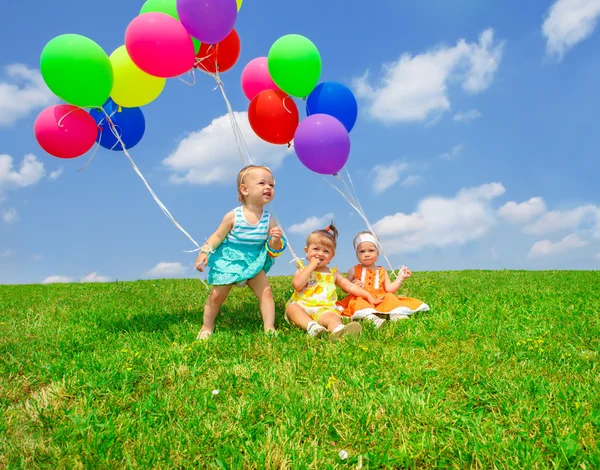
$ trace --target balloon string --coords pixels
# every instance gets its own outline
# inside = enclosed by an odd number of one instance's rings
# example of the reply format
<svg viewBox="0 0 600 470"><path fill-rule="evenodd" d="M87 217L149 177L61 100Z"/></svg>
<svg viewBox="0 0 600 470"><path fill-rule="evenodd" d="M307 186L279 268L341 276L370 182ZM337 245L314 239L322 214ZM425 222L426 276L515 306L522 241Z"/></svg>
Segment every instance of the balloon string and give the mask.
<svg viewBox="0 0 600 470"><path fill-rule="evenodd" d="M291 97L287 96L283 99L282 103L285 110L290 114L291 114L291 111L286 107L285 103L286 99L290 98Z"/></svg>
<svg viewBox="0 0 600 470"><path fill-rule="evenodd" d="M244 166L248 164L254 165L255 164L249 150L242 131L226 93L225 88L218 71L216 73L212 73L201 70L205 73L213 78L217 84L215 91L218 87L221 93L227 108L228 115L230 119L235 140L242 163ZM293 258L292 263L300 259L296 255L288 237L288 248ZM272 217L280 228L285 237L285 231L277 216L272 211L271 214Z"/></svg>
<svg viewBox="0 0 600 470"><path fill-rule="evenodd" d="M143 182L157 204L163 212L180 231L200 250L200 246L178 222L174 218L166 207L155 193L133 160L119 134L116 130L116 128L110 117L103 108L101 108L105 114L111 131L120 144L133 169Z"/></svg>
<svg viewBox="0 0 600 470"><path fill-rule="evenodd" d="M323 179L347 201L350 205L359 215L363 219L369 230L377 240L381 249L383 255L391 271L392 274L396 279L397 275L384 249L379 238L376 234L364 211L357 198L352 194L342 176L336 173L335 177L344 183L347 193L346 193L331 181L330 179L323 177Z"/></svg>
<svg viewBox="0 0 600 470"><path fill-rule="evenodd" d="M374 235L378 242L382 253L384 258L388 264L393 275L397 278L397 275L389 259L382 243L369 221L363 208L358 198L349 170L345 166L345 172L347 176L350 183L351 189L348 186L345 179L340 175L337 176L343 183L348 193L352 195L353 199L356 203L361 211L361 215L367 226L370 232Z"/></svg>
<svg viewBox="0 0 600 470"><path fill-rule="evenodd" d="M102 129L100 129L100 132L98 142L94 151L83 167L76 171L79 172L77 173L81 172L87 168L87 167L91 162L97 153L100 147L100 143L102 136Z"/></svg>
<svg viewBox="0 0 600 470"><path fill-rule="evenodd" d="M62 123L64 119L73 113L81 110L82 111L87 112L81 107L75 107L75 108L71 110L64 115L60 118L57 124L58 127L63 127Z"/></svg>
<svg viewBox="0 0 600 470"><path fill-rule="evenodd" d="M188 81L180 77L178 77L178 80L185 84L189 86L195 86L196 84L196 77L195 70L193 69L188 72L189 73L187 74L192 76L192 82L188 82Z"/></svg>

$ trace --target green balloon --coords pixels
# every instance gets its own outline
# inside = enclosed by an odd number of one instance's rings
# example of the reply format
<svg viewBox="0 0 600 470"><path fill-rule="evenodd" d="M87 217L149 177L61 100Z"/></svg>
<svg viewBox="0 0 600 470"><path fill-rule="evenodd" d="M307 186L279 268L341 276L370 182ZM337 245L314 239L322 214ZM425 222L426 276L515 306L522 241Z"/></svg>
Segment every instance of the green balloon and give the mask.
<svg viewBox="0 0 600 470"><path fill-rule="evenodd" d="M300 35L291 34L282 37L275 42L268 53L268 68L272 79L281 90L290 95L301 98L307 97L317 85L321 76L322 66L320 54L316 46L308 39Z"/></svg>
<svg viewBox="0 0 600 470"><path fill-rule="evenodd" d="M166 14L180 21L180 19L177 10L177 0L147 0L143 5L140 11L140 15L146 13L153 12L157 12ZM192 42L193 40L196 55L199 51L201 46L201 42L191 36Z"/></svg>
<svg viewBox="0 0 600 470"><path fill-rule="evenodd" d="M86 37L74 34L65 34L52 39L43 49L40 62L42 77L52 92L67 103L81 107L101 107L106 102L110 95L114 80L112 67L107 54L97 43Z"/></svg>
<svg viewBox="0 0 600 470"><path fill-rule="evenodd" d="M147 0L143 5L140 12L140 15L146 13L153 12L157 12L164 13L178 20L179 20L177 9L177 4L176 0Z"/></svg>

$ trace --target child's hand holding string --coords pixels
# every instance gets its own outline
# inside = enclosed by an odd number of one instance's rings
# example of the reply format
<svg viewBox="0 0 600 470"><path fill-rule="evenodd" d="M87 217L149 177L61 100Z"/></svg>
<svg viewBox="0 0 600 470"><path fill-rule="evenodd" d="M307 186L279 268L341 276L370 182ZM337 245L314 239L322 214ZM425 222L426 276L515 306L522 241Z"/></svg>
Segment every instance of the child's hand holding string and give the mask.
<svg viewBox="0 0 600 470"><path fill-rule="evenodd" d="M279 245L283 236L283 232L280 227L276 226L272 228L271 228L268 234L272 237L272 241L275 245Z"/></svg>
<svg viewBox="0 0 600 470"><path fill-rule="evenodd" d="M399 272L398 278L405 279L412 277L412 273L410 269L405 266L402 266Z"/></svg>

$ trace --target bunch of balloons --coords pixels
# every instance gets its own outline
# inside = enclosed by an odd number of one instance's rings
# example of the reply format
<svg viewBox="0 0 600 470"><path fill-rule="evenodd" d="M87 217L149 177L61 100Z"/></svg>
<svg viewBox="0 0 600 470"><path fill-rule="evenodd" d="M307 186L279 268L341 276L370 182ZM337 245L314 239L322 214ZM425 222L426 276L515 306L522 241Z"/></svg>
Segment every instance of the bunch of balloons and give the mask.
<svg viewBox="0 0 600 470"><path fill-rule="evenodd" d="M234 27L243 0L147 0L136 18L129 25L125 34L125 44L114 51L110 56L94 41L81 35L67 34L52 39L44 48L41 55L41 73L47 85L54 94L67 103L53 106L41 112L34 125L35 138L45 151L58 158L76 158L89 151L97 141L103 147L117 151L135 146L142 139L145 129L144 115L140 108L154 101L163 91L167 78L176 77L197 68L210 73L223 72L233 67L240 55L240 39ZM82 108L92 108L89 113Z"/></svg>
<svg viewBox="0 0 600 470"><path fill-rule="evenodd" d="M347 162L350 152L350 132L356 123L358 112L357 101L351 90L344 85L334 82L326 82L318 84L322 70L321 56L316 46L308 39L299 35L292 34L281 37L272 46L267 57L261 57L254 59L246 65L241 78L243 92L250 101L248 116L253 131L262 139L273 144L290 144L292 140L299 160L310 170L320 174L331 175L338 173ZM292 97L306 99L306 118L300 122L298 109Z"/></svg>

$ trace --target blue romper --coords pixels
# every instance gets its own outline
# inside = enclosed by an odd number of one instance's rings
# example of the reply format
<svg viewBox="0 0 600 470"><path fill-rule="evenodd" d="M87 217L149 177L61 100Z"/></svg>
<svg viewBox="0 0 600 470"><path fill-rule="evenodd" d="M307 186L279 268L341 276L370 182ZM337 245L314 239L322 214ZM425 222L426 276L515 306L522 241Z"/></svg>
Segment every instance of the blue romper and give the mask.
<svg viewBox="0 0 600 470"><path fill-rule="evenodd" d="M270 215L265 208L259 222L255 225L249 224L243 215L243 207L234 208L235 218L234 226L222 243L209 258L208 265L210 269L208 277L209 285L228 285L242 283L253 278L262 271L268 272L274 263L274 259L268 256L265 246L269 235Z"/></svg>

